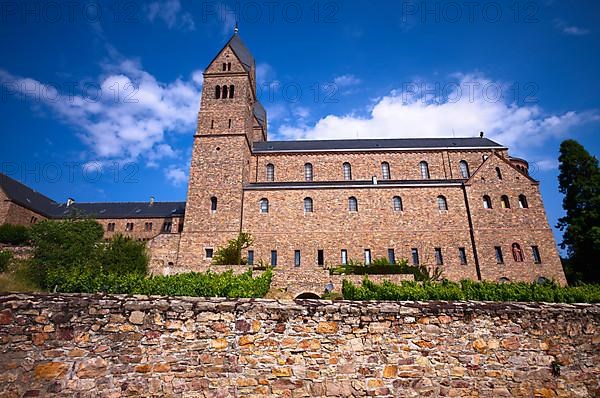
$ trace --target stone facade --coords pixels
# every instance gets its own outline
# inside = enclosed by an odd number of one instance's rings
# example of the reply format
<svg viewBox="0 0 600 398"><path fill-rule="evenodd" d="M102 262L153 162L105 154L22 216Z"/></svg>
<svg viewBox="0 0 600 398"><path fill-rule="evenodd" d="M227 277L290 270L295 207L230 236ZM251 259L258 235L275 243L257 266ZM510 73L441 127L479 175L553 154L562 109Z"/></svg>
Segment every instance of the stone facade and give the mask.
<svg viewBox="0 0 600 398"><path fill-rule="evenodd" d="M194 143L184 229L181 238L177 267L196 271L207 270L211 261L209 254L242 231L250 233L256 238L251 250L255 261L270 264L275 252L278 267L287 271L291 284L294 266L299 266L304 272L319 275L324 267L340 264L342 250L346 250L348 259L363 261L367 249L372 258L387 257L391 249L396 259L406 258L412 261L412 252L418 250L419 264L439 265L450 280L470 279L534 281L541 277L565 283L564 274L540 196L538 183L527 176L526 161L509 157L508 150L500 145L491 148L482 146L433 148L420 147L389 150L255 151L256 142L266 141L266 127L258 137L254 135L257 121L251 112L255 105L254 63L244 66L238 58L239 48L228 43L205 71L200 113ZM216 87L233 86L235 90L234 98L217 98ZM482 195L489 195L497 205L491 209L483 209ZM506 194L513 205L510 209L499 208L499 197ZM384 179L382 168L384 162L388 163L390 184L374 183ZM424 161L428 163L429 179L423 182L419 164ZM348 212L348 197L356 197L359 212ZM347 161L351 166L351 181L344 181L343 166ZM495 246L501 246L505 261L498 265L495 255ZM392 202L394 196L401 196L403 209L395 212ZM519 245L523 254L515 260L511 254L514 242ZM448 211L438 209L438 196L446 197ZM313 212L304 212L304 198L312 198ZM312 180L306 183L305 166L309 162L312 166ZM529 208L518 207L518 195L525 195ZM260 201L268 199L268 212L260 212ZM468 177L462 174L460 162L468 163ZM222 64L232 62L231 70L223 71ZM435 258L435 249L441 250L442 262ZM495 167L501 167L503 178L497 178ZM534 260L532 246L537 248L540 257ZM267 167L273 166L273 178L268 178ZM210 201L216 199L218 206L214 211Z"/></svg>
<svg viewBox="0 0 600 398"><path fill-rule="evenodd" d="M159 397L325 397L368 396L391 397L457 396L466 397L593 397L600 395L600 306L583 305L454 302L379 302L279 301L259 299L218 299L96 295L23 295L0 295L0 395L4 397L113 397L136 396Z"/></svg>

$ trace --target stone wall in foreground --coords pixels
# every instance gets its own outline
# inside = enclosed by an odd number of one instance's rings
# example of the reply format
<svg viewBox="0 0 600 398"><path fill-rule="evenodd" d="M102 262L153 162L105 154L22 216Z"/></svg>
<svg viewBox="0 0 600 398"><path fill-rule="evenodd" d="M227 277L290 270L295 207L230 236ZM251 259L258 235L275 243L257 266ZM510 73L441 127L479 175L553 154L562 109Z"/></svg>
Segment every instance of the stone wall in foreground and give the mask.
<svg viewBox="0 0 600 398"><path fill-rule="evenodd" d="M600 306L500 303L448 302L353 302L204 299L101 295L0 295L0 397L41 396L115 397L128 396L222 397L389 396L406 397L463 396L496 397L595 397L600 393ZM553 375L551 363L559 363L560 375Z"/></svg>

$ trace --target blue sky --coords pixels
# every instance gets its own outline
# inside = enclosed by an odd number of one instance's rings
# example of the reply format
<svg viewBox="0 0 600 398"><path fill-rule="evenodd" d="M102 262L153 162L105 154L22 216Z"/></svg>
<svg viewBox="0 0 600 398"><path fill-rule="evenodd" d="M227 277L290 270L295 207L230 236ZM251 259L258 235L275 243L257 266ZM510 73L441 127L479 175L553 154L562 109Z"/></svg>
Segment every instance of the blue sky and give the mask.
<svg viewBox="0 0 600 398"><path fill-rule="evenodd" d="M260 99L268 110L270 139L303 139L442 136L475 136L482 130L491 138L511 147L511 154L529 159L533 176L541 181L541 189L552 226L561 214L562 197L557 190L557 160L559 143L566 138L576 138L594 155L600 154L600 68L598 24L600 5L597 1L483 1L479 2L421 1L260 1L246 2L169 0L144 2L123 0L115 1L68 1L62 2L0 1L0 114L1 124L0 169L60 202L70 196L79 201L145 201L153 194L158 200L185 200L188 167L204 68L231 35L237 18L242 38L257 59Z"/></svg>

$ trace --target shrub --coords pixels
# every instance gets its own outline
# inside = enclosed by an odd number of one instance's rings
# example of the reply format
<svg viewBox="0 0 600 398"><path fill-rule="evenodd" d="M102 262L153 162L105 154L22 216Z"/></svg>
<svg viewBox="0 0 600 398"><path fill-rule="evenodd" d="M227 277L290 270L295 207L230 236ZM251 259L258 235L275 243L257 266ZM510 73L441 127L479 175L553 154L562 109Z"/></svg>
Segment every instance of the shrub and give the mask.
<svg viewBox="0 0 600 398"><path fill-rule="evenodd" d="M13 245L22 245L28 243L29 239L30 239L29 230L27 227L20 225L4 224L0 226L0 243L3 243Z"/></svg>
<svg viewBox="0 0 600 398"><path fill-rule="evenodd" d="M440 279L443 271L438 267L431 269L425 265L415 266L408 265L407 259L403 259L392 265L386 257L376 258L369 266L356 261L351 261L346 265L342 265L330 269L330 274L341 275L339 274L358 275L377 275L400 274L412 274L416 281L436 281Z"/></svg>
<svg viewBox="0 0 600 398"><path fill-rule="evenodd" d="M102 248L100 256L100 262L102 266L103 272L108 273L123 274L134 273L144 275L147 273L149 257L145 243L117 234Z"/></svg>
<svg viewBox="0 0 600 398"><path fill-rule="evenodd" d="M12 259L12 253L8 251L0 251L0 272L3 272L7 270L9 264Z"/></svg>
<svg viewBox="0 0 600 398"><path fill-rule="evenodd" d="M600 285L585 285L573 287L562 287L554 283L539 284L535 283L509 283L501 284L489 282L479 282L468 280L457 282L444 281L440 283L407 281L396 284L386 281L380 284L376 284L366 278L361 285L357 286L347 280L343 281L342 291L345 299L354 300L390 300L394 301L413 300L466 300L487 301L564 302L568 303L581 302L596 303L600 302Z"/></svg>
<svg viewBox="0 0 600 398"><path fill-rule="evenodd" d="M251 271L235 276L231 270L220 274L211 272L178 274L174 275L146 277L138 273L133 273L122 275L112 274L100 274L83 269L68 272L59 278L63 282L58 285L56 290L62 292L82 292L87 293L104 292L118 294L132 294L205 297L226 297L235 298L239 297L256 298L263 297L269 291L272 275L270 268L260 276L254 278Z"/></svg>
<svg viewBox="0 0 600 398"><path fill-rule="evenodd" d="M74 220L54 221L46 220L34 225L31 229L31 240L33 248L32 269L32 279L43 288L52 288L56 282L57 275L62 275L71 270L89 270L100 269L99 256L99 243L103 236L103 227L94 220Z"/></svg>
<svg viewBox="0 0 600 398"><path fill-rule="evenodd" d="M218 248L213 257L212 264L217 265L237 265L246 264L246 259L242 255L242 251L251 245L255 241L249 233L240 232L235 239L229 240L227 245L224 247Z"/></svg>

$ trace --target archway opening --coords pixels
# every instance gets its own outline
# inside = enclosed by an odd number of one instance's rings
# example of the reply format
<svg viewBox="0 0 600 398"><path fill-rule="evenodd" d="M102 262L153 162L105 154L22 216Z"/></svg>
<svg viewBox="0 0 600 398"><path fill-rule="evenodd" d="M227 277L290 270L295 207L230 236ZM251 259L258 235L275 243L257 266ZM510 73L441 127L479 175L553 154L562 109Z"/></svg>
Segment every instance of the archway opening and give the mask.
<svg viewBox="0 0 600 398"><path fill-rule="evenodd" d="M294 299L320 299L320 296L314 293L310 292L305 292L300 294Z"/></svg>

